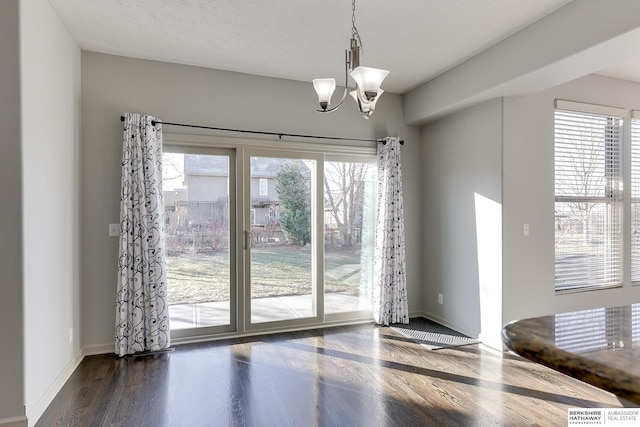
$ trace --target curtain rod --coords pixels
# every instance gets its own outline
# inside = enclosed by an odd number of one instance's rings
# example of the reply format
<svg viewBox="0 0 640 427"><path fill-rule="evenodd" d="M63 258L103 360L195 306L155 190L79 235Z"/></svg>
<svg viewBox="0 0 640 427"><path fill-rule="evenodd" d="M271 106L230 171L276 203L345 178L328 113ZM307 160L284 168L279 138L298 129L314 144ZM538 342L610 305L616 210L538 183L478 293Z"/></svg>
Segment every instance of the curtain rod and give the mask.
<svg viewBox="0 0 640 427"><path fill-rule="evenodd" d="M382 142L386 144L386 139L370 139L348 138L342 137L320 136L274 132L260 131L236 129L216 127L186 124L152 120L151 124L154 126L157 124L161 124L184 127L204 129L226 131L244 133L278 136L280 140L284 136L293 137L337 140L358 141L371 142ZM121 121L125 120L125 116L120 116ZM403 145L404 141L400 139L400 144Z"/></svg>

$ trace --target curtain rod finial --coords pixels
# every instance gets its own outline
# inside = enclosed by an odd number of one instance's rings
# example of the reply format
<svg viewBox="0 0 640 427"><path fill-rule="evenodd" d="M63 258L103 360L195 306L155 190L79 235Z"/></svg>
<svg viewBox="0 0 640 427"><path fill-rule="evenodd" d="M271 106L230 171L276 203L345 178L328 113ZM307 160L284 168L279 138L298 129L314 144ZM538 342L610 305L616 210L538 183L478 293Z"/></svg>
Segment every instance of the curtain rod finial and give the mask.
<svg viewBox="0 0 640 427"><path fill-rule="evenodd" d="M378 142L382 142L383 145L386 145L386 139L381 139L379 140L378 141ZM400 145L404 145L404 140L399 140Z"/></svg>

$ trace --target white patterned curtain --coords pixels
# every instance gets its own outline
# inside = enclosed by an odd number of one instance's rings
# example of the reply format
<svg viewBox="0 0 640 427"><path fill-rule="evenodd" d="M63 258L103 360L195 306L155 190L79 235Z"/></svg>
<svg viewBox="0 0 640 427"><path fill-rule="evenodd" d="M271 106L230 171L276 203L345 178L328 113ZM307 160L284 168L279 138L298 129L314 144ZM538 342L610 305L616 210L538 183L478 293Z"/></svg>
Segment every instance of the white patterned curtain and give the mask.
<svg viewBox="0 0 640 427"><path fill-rule="evenodd" d="M396 323L409 323L409 319L406 284L406 278L403 203L400 142L398 137L389 137L382 141L378 142L377 154L378 170L378 187L374 271L374 319L377 324L386 325Z"/></svg>
<svg viewBox="0 0 640 427"><path fill-rule="evenodd" d="M164 217L161 169L162 149L162 131L160 125L152 126L153 116L125 113L124 120L121 202L117 297L116 304L116 331L115 352L120 356L141 352L162 350L170 347L169 317L167 299Z"/></svg>

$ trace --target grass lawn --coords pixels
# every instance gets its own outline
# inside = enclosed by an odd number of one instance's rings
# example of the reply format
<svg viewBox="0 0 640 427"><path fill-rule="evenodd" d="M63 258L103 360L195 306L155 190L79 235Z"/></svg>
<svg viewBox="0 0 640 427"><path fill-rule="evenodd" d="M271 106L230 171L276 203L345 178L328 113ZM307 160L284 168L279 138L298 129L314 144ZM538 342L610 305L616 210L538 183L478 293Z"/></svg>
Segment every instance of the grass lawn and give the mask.
<svg viewBox="0 0 640 427"><path fill-rule="evenodd" d="M185 254L167 257L168 272L169 304L197 303L229 300L229 255L223 251L209 254ZM252 298L258 298L272 296L311 294L311 251L299 246L289 246L279 246L259 247L251 249L252 259L251 266ZM325 253L325 266L326 270L360 263L360 252L355 250L333 249ZM354 294L358 294L358 286L353 286L353 281L331 279L327 278L325 282L325 290L331 292L348 292Z"/></svg>

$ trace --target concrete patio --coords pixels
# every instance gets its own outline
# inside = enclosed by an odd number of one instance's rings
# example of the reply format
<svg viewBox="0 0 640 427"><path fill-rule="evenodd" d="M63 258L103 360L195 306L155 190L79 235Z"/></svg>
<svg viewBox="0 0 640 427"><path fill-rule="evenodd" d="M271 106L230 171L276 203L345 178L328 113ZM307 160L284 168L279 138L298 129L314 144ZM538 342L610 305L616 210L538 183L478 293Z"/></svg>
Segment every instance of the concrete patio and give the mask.
<svg viewBox="0 0 640 427"><path fill-rule="evenodd" d="M190 304L178 304L169 306L171 329L180 329L224 325L229 323L229 301L214 302ZM252 323L258 323L306 317L311 317L311 295L299 295L295 296L284 296L252 299ZM325 294L325 314L359 311L359 297L338 292Z"/></svg>

